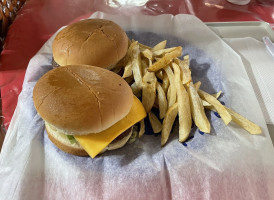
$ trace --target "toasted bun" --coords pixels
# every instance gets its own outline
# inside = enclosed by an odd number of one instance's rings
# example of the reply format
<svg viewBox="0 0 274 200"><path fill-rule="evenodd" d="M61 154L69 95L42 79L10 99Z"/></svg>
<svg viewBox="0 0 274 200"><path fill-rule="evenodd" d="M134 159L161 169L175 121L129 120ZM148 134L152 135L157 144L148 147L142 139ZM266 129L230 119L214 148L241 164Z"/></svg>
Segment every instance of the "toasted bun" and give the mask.
<svg viewBox="0 0 274 200"><path fill-rule="evenodd" d="M45 124L46 130L47 133L49 138L52 142L54 144L60 149L65 152L73 155L80 156L89 156L87 152L83 149L77 141L76 142L72 144L65 134L61 132L53 126L46 122ZM106 147L101 153L105 152L107 150L114 150L123 147L127 142L132 134L132 127L131 127L119 136Z"/></svg>
<svg viewBox="0 0 274 200"><path fill-rule="evenodd" d="M109 68L115 64L126 55L127 50L128 46L128 39L126 34L120 26L111 21L103 19L86 19L73 24L69 25L58 33L55 38L52 45L52 49L54 60L61 66L67 65L82 64L91 65L100 67L105 68Z"/></svg>
<svg viewBox="0 0 274 200"><path fill-rule="evenodd" d="M100 132L108 128L125 117L129 112L133 103L133 94L131 89L127 82L118 75L105 69L91 66L71 65L73 66L65 66L54 69L48 72L39 79L34 88L33 95L34 106L39 114L44 120L58 128L71 135L80 135Z"/></svg>

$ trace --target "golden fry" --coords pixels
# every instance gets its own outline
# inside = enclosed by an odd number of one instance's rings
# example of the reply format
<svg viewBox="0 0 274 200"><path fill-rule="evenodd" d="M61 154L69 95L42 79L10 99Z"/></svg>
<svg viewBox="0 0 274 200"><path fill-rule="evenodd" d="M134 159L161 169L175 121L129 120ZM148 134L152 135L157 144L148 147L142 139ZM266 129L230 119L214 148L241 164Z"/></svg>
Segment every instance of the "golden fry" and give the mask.
<svg viewBox="0 0 274 200"><path fill-rule="evenodd" d="M201 90L199 90L198 93L201 98L209 103L214 106L214 107L217 111L223 120L226 125L232 120L232 117L231 116L224 106L215 98L209 94Z"/></svg>
<svg viewBox="0 0 274 200"><path fill-rule="evenodd" d="M256 124L250 121L244 117L232 110L226 107L225 107L232 117L232 120L237 124L243 128L251 134L261 134L262 132L261 128Z"/></svg>
<svg viewBox="0 0 274 200"><path fill-rule="evenodd" d="M148 113L148 114L150 122L151 125L154 133L158 133L161 132L162 128L162 125L158 118L151 112Z"/></svg>
<svg viewBox="0 0 274 200"><path fill-rule="evenodd" d="M141 65L141 61L140 54L139 45L134 45L132 49L132 53L131 57L132 63L132 68L134 79L136 83L137 87L141 89L142 87L142 76Z"/></svg>
<svg viewBox="0 0 274 200"><path fill-rule="evenodd" d="M242 116L236 112L229 108L224 106L229 113L232 117L232 121L234 122L243 128L248 132L251 134L261 134L262 132L261 128L256 124L252 122L246 118ZM209 109L216 112L216 109L211 105L207 106L204 107L207 109Z"/></svg>
<svg viewBox="0 0 274 200"><path fill-rule="evenodd" d="M161 146L165 145L168 139L173 125L175 120L178 113L178 103L174 103L168 110L166 116L163 121L163 127L161 137Z"/></svg>
<svg viewBox="0 0 274 200"><path fill-rule="evenodd" d="M161 42L156 45L152 48L152 51L155 51L160 50L165 48L166 46L167 41L165 40Z"/></svg>
<svg viewBox="0 0 274 200"><path fill-rule="evenodd" d="M131 86L131 88L133 92L134 95L139 98L139 96L140 98L142 93L140 92L142 91L137 85L135 81Z"/></svg>
<svg viewBox="0 0 274 200"><path fill-rule="evenodd" d="M210 124L205 113L203 105L199 96L192 82L190 82L187 88L188 93L190 98L190 104L192 116L192 118L199 129L201 131L206 133L210 133Z"/></svg>
<svg viewBox="0 0 274 200"><path fill-rule="evenodd" d="M178 112L179 114L179 140L180 142L184 142L188 137L191 129L192 121L191 116L191 112L189 98L188 94L186 90L182 84L182 82L180 78L180 70L179 66L175 63L172 64L174 70L175 78L175 84L177 91Z"/></svg>
<svg viewBox="0 0 274 200"><path fill-rule="evenodd" d="M177 58L176 60L175 58L175 63L180 66L181 72L182 70L182 74L181 76L183 84L186 84L192 81L191 72L189 68L188 61L189 60L183 60L183 61Z"/></svg>
<svg viewBox="0 0 274 200"><path fill-rule="evenodd" d="M168 107L171 107L176 101L176 88L174 79L174 75L172 69L171 70L170 66L168 66L164 68L165 71L168 77L170 85L170 98L168 100Z"/></svg>
<svg viewBox="0 0 274 200"><path fill-rule="evenodd" d="M146 50L142 51L142 55L149 60L152 60L152 52L148 49L144 49Z"/></svg>
<svg viewBox="0 0 274 200"><path fill-rule="evenodd" d="M166 93L167 93L170 83L169 84L169 79L166 73L164 73L163 76L163 81L162 79L163 83L162 81L162 87L165 92Z"/></svg>
<svg viewBox="0 0 274 200"><path fill-rule="evenodd" d="M175 50L171 51L172 52L167 53L160 59L153 64L153 65L148 68L148 71L153 72L157 71L165 67L170 63L171 63L174 58L181 56L182 52L182 47L180 46L178 47L176 47Z"/></svg>
<svg viewBox="0 0 274 200"><path fill-rule="evenodd" d="M132 63L130 60L125 67L124 70L124 72L122 78L126 78L132 76Z"/></svg>
<svg viewBox="0 0 274 200"><path fill-rule="evenodd" d="M199 81L194 84L194 89L195 87L196 91L198 91L201 85L201 82Z"/></svg>
<svg viewBox="0 0 274 200"><path fill-rule="evenodd" d="M142 98L142 102L147 113L150 112L150 111L154 104L156 96L156 87L157 79L154 73L155 72L148 72L144 75L143 80Z"/></svg>
<svg viewBox="0 0 274 200"><path fill-rule="evenodd" d="M162 56L167 53L169 53L175 50L177 48L175 47L171 47L173 48L168 48L155 51L152 51L153 55L153 57L157 57Z"/></svg>
<svg viewBox="0 0 274 200"><path fill-rule="evenodd" d="M165 93L163 89L159 83L157 82L156 86L158 98L159 112L160 112L159 116L160 114L160 119L163 119L165 117L167 110L167 101Z"/></svg>

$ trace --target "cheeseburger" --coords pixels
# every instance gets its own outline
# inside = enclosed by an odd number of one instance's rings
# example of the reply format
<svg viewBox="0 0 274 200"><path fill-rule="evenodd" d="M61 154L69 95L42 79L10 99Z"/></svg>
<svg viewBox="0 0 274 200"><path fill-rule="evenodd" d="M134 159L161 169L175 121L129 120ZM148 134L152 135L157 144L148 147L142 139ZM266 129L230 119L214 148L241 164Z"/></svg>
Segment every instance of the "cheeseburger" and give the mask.
<svg viewBox="0 0 274 200"><path fill-rule="evenodd" d="M56 36L54 40L52 45L53 61L53 66L76 65L80 64L89 65L110 69L123 58L126 54L128 47L128 38L126 34L120 26L113 22L108 20L102 19L86 19L73 24L69 25L60 31Z"/></svg>
<svg viewBox="0 0 274 200"><path fill-rule="evenodd" d="M74 155L83 156L89 155L93 158L100 153L107 150L113 150L124 146L130 137L132 132L132 126L146 117L146 113L140 101L134 96L130 87L125 80L118 75L112 72L102 68L85 65L72 65L59 67L48 72L41 77L36 84L33 91L33 97L34 105L38 113L45 122L45 127L49 138L57 147L66 152Z"/></svg>

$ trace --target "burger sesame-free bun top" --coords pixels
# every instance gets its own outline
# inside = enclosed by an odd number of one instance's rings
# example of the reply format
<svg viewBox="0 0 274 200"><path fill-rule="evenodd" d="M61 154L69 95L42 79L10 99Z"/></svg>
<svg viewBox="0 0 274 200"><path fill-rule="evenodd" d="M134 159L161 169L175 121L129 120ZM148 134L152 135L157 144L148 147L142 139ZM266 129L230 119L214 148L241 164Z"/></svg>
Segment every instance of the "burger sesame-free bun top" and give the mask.
<svg viewBox="0 0 274 200"><path fill-rule="evenodd" d="M108 70L96 67L84 65L72 65L70 66L65 66L54 69L46 73L39 79L34 88L33 93L34 106L41 117L48 123L55 127L64 131L64 133L74 135L80 135L100 132L108 128L125 117L129 112L133 103L133 94L131 89L125 80L118 75Z"/></svg>
<svg viewBox="0 0 274 200"><path fill-rule="evenodd" d="M86 19L73 24L69 25L60 31L56 36L53 42L52 47L53 57L56 63L61 66L68 65L80 64L91 65L104 68L110 68L114 65L125 56L127 51L128 45L128 39L126 34L120 26L111 21L103 19Z"/></svg>

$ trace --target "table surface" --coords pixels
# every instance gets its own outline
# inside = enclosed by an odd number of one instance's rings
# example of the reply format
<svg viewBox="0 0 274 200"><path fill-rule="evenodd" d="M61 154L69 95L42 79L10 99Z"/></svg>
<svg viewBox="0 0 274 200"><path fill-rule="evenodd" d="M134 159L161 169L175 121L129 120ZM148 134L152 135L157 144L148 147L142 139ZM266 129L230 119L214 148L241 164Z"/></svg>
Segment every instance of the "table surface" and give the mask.
<svg viewBox="0 0 274 200"><path fill-rule="evenodd" d="M29 61L53 33L57 31L60 27L80 19L88 16L96 11L102 11L107 13L127 15L136 14L154 15L167 14L172 14L174 15L182 13L195 15L203 21L208 22L241 21L264 21L269 23L274 28L274 2L267 0L253 0L247 5L241 6L232 4L224 0L200 0L196 1L180 0L142 0L134 1L110 0L106 1L96 0L68 1L70 0L28 0L19 12L13 24L11 25L6 38L4 48L1 53L0 72L0 83L2 102L2 108L4 127L8 128L9 124L17 103L17 98L20 93L26 69ZM1 136L0 138L0 148L1 146Z"/></svg>

